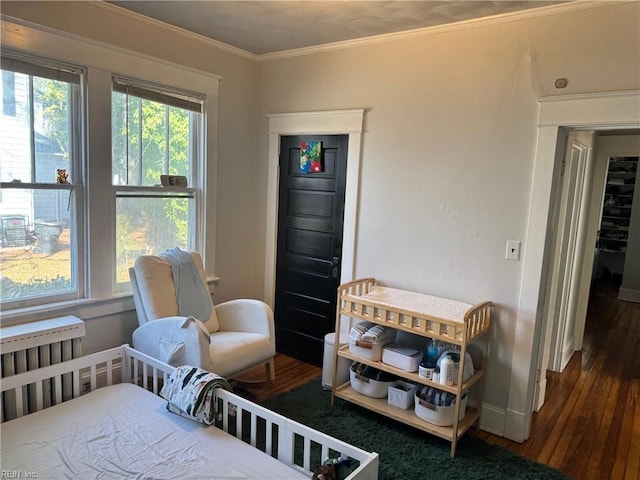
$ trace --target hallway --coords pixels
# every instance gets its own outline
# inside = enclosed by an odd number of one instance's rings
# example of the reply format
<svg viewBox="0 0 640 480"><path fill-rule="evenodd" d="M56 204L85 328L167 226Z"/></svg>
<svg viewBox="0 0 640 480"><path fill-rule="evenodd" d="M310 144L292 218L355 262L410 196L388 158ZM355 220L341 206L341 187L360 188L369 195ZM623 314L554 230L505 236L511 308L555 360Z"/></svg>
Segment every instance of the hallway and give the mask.
<svg viewBox="0 0 640 480"><path fill-rule="evenodd" d="M521 445L480 431L477 436L490 443L500 444L523 455L556 468L576 479L640 479L640 303L619 301L616 297L619 284L614 278L600 279L592 285L585 332L583 350L575 353L563 373L548 372L547 397L543 408L534 415L529 439Z"/></svg>

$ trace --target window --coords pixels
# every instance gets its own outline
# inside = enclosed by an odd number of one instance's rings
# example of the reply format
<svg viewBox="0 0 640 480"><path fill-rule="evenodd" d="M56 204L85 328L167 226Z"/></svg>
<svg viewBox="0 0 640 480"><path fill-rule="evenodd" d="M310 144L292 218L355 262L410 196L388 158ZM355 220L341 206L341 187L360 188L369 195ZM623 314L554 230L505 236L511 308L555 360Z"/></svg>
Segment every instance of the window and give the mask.
<svg viewBox="0 0 640 480"><path fill-rule="evenodd" d="M0 117L0 179L2 183L0 198L0 255L2 266L0 293L3 309L74 298L81 295L83 279L77 267L80 250L78 241L82 215L79 194L82 189L81 151L82 69L24 56L12 56L2 52L2 113ZM70 183L57 183L57 173L64 169Z"/></svg>
<svg viewBox="0 0 640 480"><path fill-rule="evenodd" d="M114 78L112 97L112 178L116 209L115 241L116 255L116 283L120 286L129 282L128 269L139 255L149 253L155 254L176 246L185 249L193 249L195 241L196 188L160 187L161 175L178 175L186 177L188 185L194 185L194 174L198 163L202 108L202 99L195 95L121 78Z"/></svg>
<svg viewBox="0 0 640 480"><path fill-rule="evenodd" d="M110 321L133 308L127 269L141 253L157 253L172 247L197 250L203 255L208 275L214 274L216 196L206 194L215 190L217 165L216 146L218 75L208 73L106 45L93 43L29 26L8 29L9 21L3 19L0 109L0 322L5 326L41 318L74 314L84 319L108 317ZM162 174L186 176L187 187L160 187ZM70 183L57 183L57 170L66 170ZM25 34L31 41L25 46Z"/></svg>

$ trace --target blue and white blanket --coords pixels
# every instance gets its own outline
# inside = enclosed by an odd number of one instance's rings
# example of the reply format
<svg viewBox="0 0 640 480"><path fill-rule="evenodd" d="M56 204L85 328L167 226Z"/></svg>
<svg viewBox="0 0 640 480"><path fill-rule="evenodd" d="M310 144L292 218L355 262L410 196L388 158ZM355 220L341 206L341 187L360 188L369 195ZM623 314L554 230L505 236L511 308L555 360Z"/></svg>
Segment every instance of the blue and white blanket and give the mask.
<svg viewBox="0 0 640 480"><path fill-rule="evenodd" d="M182 416L211 426L215 419L215 407L213 399L213 391L217 388L222 388L231 391L231 386L226 379L218 375L193 366L186 365L176 368L160 392L160 396L167 400L167 410Z"/></svg>

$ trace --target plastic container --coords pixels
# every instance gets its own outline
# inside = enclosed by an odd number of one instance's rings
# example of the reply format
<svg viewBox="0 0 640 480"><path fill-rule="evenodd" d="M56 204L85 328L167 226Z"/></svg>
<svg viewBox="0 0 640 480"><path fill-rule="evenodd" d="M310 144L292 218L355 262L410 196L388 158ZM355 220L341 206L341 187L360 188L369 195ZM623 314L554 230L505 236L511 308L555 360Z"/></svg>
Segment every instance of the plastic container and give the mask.
<svg viewBox="0 0 640 480"><path fill-rule="evenodd" d="M440 367L441 371L439 383L441 384L450 386L454 384L454 363L449 355L445 355L440 362Z"/></svg>
<svg viewBox="0 0 640 480"><path fill-rule="evenodd" d="M455 395L451 393L442 391L432 387L423 386L417 389L414 395L415 408L414 410L416 415L423 420L435 425L442 426L449 426L453 425L455 406L457 399ZM458 420L462 420L466 414L467 400L467 392L462 395Z"/></svg>
<svg viewBox="0 0 640 480"><path fill-rule="evenodd" d="M336 333L327 333L324 338L323 370L322 373L322 385L323 389L328 390L332 389L335 361L334 350ZM349 371L352 361L343 357L338 357L337 386L347 383L350 378ZM340 348L348 343L350 337L345 333L340 333L339 338Z"/></svg>
<svg viewBox="0 0 640 480"><path fill-rule="evenodd" d="M376 380L366 375L356 373L359 363L353 363L350 369L350 379L351 387L357 392L373 398L384 398L388 396L388 387L392 385L396 382L395 378L385 372L381 372L384 380ZM369 366L367 372L373 373L380 372L380 371Z"/></svg>
<svg viewBox="0 0 640 480"><path fill-rule="evenodd" d="M395 407L407 410L414 406L414 397L417 387L418 386L412 383L400 380L395 382L394 384L388 387L388 404Z"/></svg>
<svg viewBox="0 0 640 480"><path fill-rule="evenodd" d="M422 358L422 354L417 350L399 345L395 344L390 344L383 347L382 356L382 362L384 363L409 372L414 372L418 371L420 362Z"/></svg>

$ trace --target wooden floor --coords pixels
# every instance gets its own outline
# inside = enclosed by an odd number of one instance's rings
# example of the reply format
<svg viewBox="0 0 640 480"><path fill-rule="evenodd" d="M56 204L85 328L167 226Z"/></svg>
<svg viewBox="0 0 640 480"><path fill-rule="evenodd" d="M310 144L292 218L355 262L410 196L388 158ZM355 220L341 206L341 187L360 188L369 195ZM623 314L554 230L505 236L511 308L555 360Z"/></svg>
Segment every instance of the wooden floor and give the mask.
<svg viewBox="0 0 640 480"><path fill-rule="evenodd" d="M468 434L476 436L489 443L501 445L519 454L559 469L569 476L578 480L587 479L640 480L640 304L616 300L617 288L609 282L600 282L592 287L583 351L575 353L562 375L548 372L547 398L544 407L533 416L530 438L523 443L518 443L481 431L471 430ZM237 392L257 402L305 383L321 374L321 369L278 353L276 357L276 380L274 385ZM259 378L263 372L259 371L249 377Z"/></svg>

